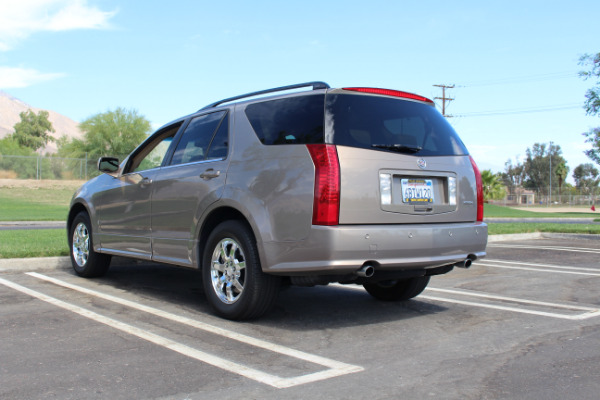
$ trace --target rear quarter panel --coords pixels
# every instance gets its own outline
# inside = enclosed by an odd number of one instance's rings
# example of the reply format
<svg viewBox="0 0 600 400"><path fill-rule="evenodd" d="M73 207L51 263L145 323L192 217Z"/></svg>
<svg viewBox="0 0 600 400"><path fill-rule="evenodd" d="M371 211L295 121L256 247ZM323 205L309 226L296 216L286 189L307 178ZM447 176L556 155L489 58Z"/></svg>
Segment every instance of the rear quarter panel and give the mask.
<svg viewBox="0 0 600 400"><path fill-rule="evenodd" d="M265 146L259 141L245 115L243 105L237 105L234 115L235 127L233 131L235 135L225 190L222 199L223 204L234 203L253 225L259 241L295 241L304 239L308 236L312 222L312 214L314 179L314 166L305 145L277 145Z"/></svg>

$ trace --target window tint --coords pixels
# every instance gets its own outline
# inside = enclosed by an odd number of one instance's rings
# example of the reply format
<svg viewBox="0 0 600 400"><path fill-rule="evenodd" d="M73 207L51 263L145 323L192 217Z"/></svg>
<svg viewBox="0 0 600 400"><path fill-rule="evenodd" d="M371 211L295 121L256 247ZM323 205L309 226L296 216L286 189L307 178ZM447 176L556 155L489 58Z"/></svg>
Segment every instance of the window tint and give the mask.
<svg viewBox="0 0 600 400"><path fill-rule="evenodd" d="M217 112L200 116L192 119L186 128L176 148L171 161L171 165L181 164L202 161L207 158L208 150L214 134L222 119L225 112Z"/></svg>
<svg viewBox="0 0 600 400"><path fill-rule="evenodd" d="M308 95L255 103L247 106L245 112L256 134L261 142L266 145L323 143L324 105L324 95Z"/></svg>
<svg viewBox="0 0 600 400"><path fill-rule="evenodd" d="M468 152L456 133L447 121L434 107L421 103L393 98L344 94L327 95L327 126L326 139L327 143L372 149L381 149L387 147L397 151L424 156L466 155Z"/></svg>

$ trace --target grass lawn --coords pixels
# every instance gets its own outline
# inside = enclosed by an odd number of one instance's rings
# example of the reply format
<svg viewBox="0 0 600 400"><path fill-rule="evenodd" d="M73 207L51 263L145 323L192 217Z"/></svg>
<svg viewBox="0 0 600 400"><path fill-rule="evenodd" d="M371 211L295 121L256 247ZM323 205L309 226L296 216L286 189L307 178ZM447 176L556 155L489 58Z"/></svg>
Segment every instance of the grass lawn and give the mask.
<svg viewBox="0 0 600 400"><path fill-rule="evenodd" d="M47 229L43 230L0 230L0 258L16 258L37 257L64 256L69 254L68 249L67 237L64 229Z"/></svg>
<svg viewBox="0 0 600 400"><path fill-rule="evenodd" d="M67 216L69 203L74 191L72 188L54 188L0 187L0 221L44 221L65 220Z"/></svg>

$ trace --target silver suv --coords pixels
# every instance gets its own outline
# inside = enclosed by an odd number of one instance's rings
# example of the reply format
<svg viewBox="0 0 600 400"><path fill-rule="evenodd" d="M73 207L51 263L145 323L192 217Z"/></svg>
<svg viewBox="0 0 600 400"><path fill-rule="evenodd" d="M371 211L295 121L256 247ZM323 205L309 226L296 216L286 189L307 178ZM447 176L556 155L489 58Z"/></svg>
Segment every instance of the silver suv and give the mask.
<svg viewBox="0 0 600 400"><path fill-rule="evenodd" d="M336 282L362 285L374 298L391 301L412 299L424 290L431 276L447 273L457 266L466 267L486 254L487 226L483 221L483 196L479 170L458 136L428 98L401 91L359 87L333 89L323 82L312 82L266 90L222 100L161 127L121 162L113 157L101 157L97 163L102 174L83 185L72 198L67 226L73 268L79 276L94 277L107 273L111 254L200 269L206 297L217 314L230 319L249 319L261 316L275 303L281 283L310 286Z"/></svg>

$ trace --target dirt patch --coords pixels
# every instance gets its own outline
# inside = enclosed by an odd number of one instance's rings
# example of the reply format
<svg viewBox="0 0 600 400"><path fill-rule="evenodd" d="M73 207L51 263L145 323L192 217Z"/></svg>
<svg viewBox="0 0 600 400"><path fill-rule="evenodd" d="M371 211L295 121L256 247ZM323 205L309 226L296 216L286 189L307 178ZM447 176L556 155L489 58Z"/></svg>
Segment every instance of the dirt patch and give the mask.
<svg viewBox="0 0 600 400"><path fill-rule="evenodd" d="M0 188L20 188L43 189L70 189L74 190L81 186L86 180L45 180L23 179L0 179Z"/></svg>

